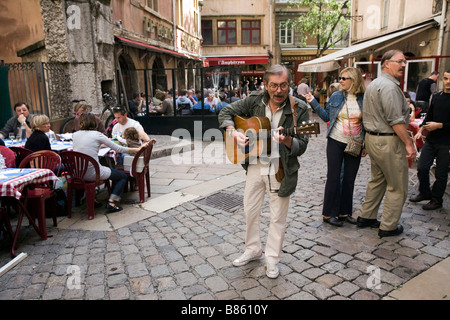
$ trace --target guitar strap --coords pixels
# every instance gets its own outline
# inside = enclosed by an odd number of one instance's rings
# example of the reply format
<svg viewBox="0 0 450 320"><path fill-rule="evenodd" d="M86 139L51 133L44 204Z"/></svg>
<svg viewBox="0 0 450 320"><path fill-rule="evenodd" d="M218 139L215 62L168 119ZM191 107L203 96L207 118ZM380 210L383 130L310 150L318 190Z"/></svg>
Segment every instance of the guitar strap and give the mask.
<svg viewBox="0 0 450 320"><path fill-rule="evenodd" d="M293 96L289 95L291 110L293 118L294 130L297 126L297 113L298 105L295 101L295 99ZM275 175L277 181L280 183L284 177L284 169L282 163L281 158L279 158L279 165L278 170Z"/></svg>

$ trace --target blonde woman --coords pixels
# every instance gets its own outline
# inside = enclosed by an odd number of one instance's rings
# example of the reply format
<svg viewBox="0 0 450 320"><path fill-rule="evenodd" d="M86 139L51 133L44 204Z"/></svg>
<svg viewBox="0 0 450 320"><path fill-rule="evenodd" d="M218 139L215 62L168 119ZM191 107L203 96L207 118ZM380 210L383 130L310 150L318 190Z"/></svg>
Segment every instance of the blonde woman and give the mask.
<svg viewBox="0 0 450 320"><path fill-rule="evenodd" d="M359 168L361 156L366 156L367 152L363 149L361 155L357 157L352 156L344 152L351 135L361 141L364 141L364 129L362 123L362 118L363 98L365 90L364 82L360 70L350 67L341 71L339 81L341 89L333 93L324 110L310 92L304 95L310 105L323 121L330 122L326 135L327 139L327 181L325 186L323 210L323 221L336 226L342 226L344 220L352 224L356 224L356 219L352 217L354 184Z"/></svg>
<svg viewBox="0 0 450 320"><path fill-rule="evenodd" d="M34 151L47 150L51 150L50 142L48 136L45 134L50 131L50 125L49 118L45 115L34 115L30 121L30 126L32 130L32 133L25 143L25 148Z"/></svg>

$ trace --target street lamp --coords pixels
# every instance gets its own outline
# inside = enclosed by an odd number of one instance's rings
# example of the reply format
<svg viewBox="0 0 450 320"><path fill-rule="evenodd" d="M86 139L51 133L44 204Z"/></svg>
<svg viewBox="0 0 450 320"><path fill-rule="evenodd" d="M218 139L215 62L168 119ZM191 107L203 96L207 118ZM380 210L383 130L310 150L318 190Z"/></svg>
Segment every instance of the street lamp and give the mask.
<svg viewBox="0 0 450 320"><path fill-rule="evenodd" d="M349 14L349 9L346 3L345 2L341 9L341 14L346 18L352 19L359 22L363 20L363 16L362 15L358 15L352 16Z"/></svg>

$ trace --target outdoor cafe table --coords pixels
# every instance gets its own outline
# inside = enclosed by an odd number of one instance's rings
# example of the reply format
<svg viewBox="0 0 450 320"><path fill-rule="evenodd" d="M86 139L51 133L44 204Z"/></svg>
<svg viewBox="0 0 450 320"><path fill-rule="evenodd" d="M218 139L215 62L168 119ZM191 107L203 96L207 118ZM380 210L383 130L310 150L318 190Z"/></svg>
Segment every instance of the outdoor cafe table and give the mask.
<svg viewBox="0 0 450 320"><path fill-rule="evenodd" d="M50 143L50 145L53 152L54 151L58 153L61 151L68 151L73 150L73 145L72 141L66 141L56 140ZM100 148L99 153L99 157L105 157L108 159L112 159L113 162L108 162L109 166L115 164L116 158L117 155L115 151L107 147L105 148ZM25 145L25 141L19 142L11 141L10 139L6 139L4 140L6 148L7 147L12 147L10 146L18 147L22 147L22 149Z"/></svg>
<svg viewBox="0 0 450 320"><path fill-rule="evenodd" d="M72 143L69 141L61 141L57 140L55 141L54 141L50 144L51 148L51 150L56 152L68 150L72 150ZM24 147L25 145L25 141L17 142L13 141L9 139L4 139L5 145L7 147L12 147L10 146L19 147Z"/></svg>
<svg viewBox="0 0 450 320"><path fill-rule="evenodd" d="M16 228L12 245L11 253L14 258L15 254L15 250L24 214L26 215L30 223L36 231L41 237L42 240L46 240L48 235L47 234L45 216L38 217L38 221L39 227L35 224L34 220L31 216L26 207L27 197L27 191L29 187L35 184L44 183L58 180L57 176L49 169L26 169L9 168L0 170L0 199L3 200L12 199L20 209L19 212L20 212Z"/></svg>

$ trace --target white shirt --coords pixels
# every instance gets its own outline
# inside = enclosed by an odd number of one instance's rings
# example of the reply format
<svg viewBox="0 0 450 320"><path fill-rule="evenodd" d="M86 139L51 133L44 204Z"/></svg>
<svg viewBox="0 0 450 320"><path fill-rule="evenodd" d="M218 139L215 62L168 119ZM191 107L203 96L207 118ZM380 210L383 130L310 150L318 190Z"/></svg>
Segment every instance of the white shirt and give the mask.
<svg viewBox="0 0 450 320"><path fill-rule="evenodd" d="M144 131L144 130L141 124L137 121L133 119L128 118L128 119L125 125L121 125L120 123L115 124L112 131L112 136L114 137L117 135L121 137L123 137L123 133L127 128L132 127L136 128L137 131Z"/></svg>

